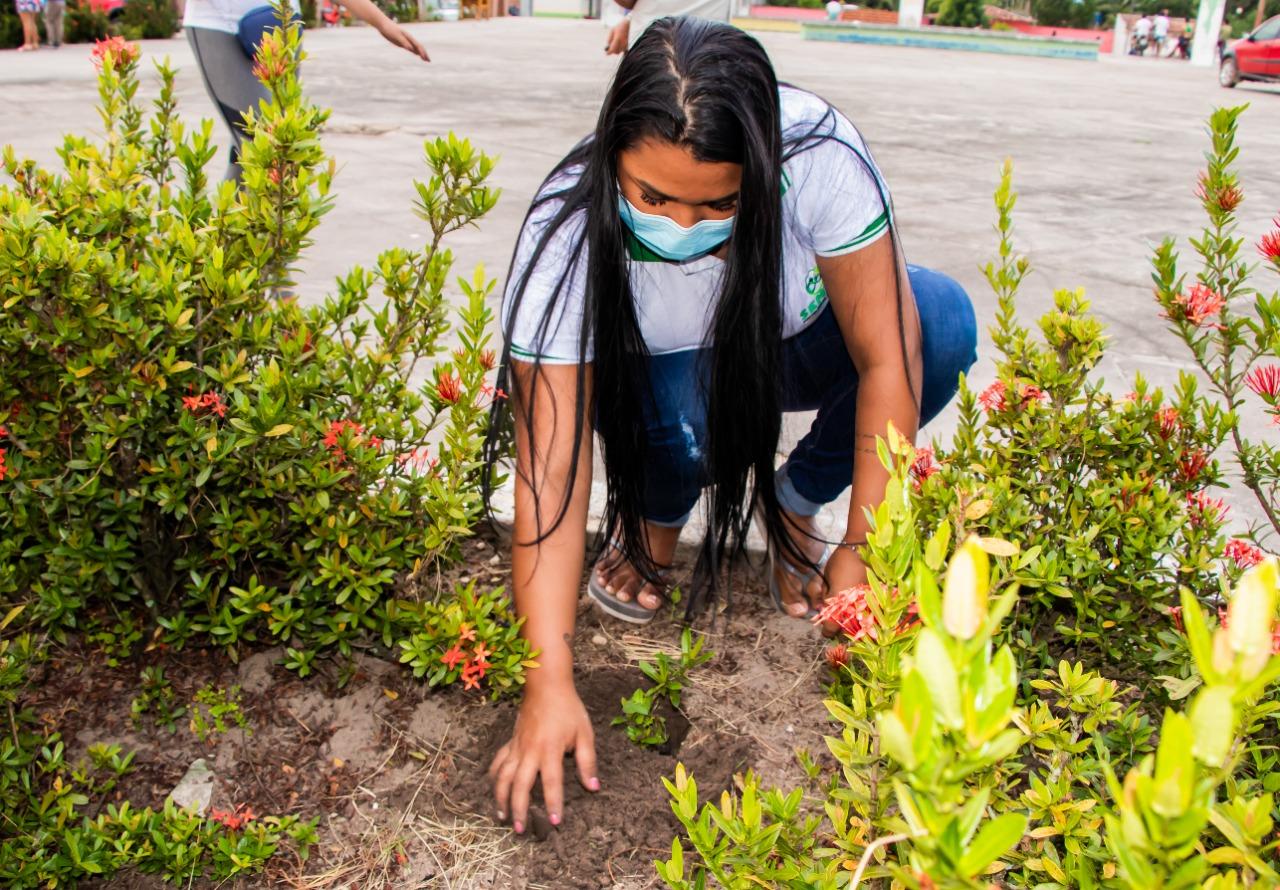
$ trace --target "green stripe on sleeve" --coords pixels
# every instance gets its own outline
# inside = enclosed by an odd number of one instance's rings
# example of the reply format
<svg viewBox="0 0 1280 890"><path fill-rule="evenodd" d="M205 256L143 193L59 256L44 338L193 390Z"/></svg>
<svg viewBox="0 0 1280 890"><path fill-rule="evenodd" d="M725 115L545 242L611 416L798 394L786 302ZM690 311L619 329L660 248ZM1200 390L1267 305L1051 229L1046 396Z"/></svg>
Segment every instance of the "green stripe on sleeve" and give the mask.
<svg viewBox="0 0 1280 890"><path fill-rule="evenodd" d="M820 249L815 251L819 256L832 256L850 252L859 248L880 236L889 227L889 217L888 212L884 211L865 228L858 236L842 245L828 249Z"/></svg>

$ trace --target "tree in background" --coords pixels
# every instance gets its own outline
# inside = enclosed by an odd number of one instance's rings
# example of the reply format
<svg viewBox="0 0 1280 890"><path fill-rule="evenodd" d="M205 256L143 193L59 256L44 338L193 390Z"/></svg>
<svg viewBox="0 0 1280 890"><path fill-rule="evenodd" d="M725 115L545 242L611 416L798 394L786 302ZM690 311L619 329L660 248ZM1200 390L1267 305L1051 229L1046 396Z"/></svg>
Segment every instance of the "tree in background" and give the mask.
<svg viewBox="0 0 1280 890"><path fill-rule="evenodd" d="M938 14L934 21L936 25L944 26L970 28L977 27L985 27L987 23L985 13L985 0L942 0L938 8Z"/></svg>

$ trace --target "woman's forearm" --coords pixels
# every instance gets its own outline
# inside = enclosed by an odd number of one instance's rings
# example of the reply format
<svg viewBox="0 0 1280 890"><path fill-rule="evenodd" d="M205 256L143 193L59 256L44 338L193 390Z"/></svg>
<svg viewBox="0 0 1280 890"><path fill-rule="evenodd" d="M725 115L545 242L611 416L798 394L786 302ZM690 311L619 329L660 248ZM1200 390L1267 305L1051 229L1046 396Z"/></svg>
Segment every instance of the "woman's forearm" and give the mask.
<svg viewBox="0 0 1280 890"><path fill-rule="evenodd" d="M350 11L355 17L381 30L394 22L371 0L337 0L340 4Z"/></svg>
<svg viewBox="0 0 1280 890"><path fill-rule="evenodd" d="M547 367L536 378L528 367L517 369L517 392L529 393L531 386L537 386L536 411L530 431L519 404L514 405L517 457L512 582L517 613L525 619L521 632L537 652L539 667L529 672L529 689L572 683L572 638L584 562L592 461L591 427L584 425L575 462L573 452L573 422L576 398L577 373L575 368Z"/></svg>
<svg viewBox="0 0 1280 890"><path fill-rule="evenodd" d="M855 431L854 469L845 542L862 544L869 530L866 508L874 508L882 501L889 474L879 461L875 439L887 436L889 422L905 437L914 442L920 416L902 366L883 365L865 372L859 382Z"/></svg>

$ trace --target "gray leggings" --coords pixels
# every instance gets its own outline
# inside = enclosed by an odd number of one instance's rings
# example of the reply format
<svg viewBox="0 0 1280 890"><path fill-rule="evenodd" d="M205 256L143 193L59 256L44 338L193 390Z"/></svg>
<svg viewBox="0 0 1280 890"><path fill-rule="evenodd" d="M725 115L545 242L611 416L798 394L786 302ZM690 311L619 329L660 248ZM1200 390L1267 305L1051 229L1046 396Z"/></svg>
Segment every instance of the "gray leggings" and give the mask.
<svg viewBox="0 0 1280 890"><path fill-rule="evenodd" d="M241 174L239 161L243 130L243 115L245 111L255 108L260 100L270 99L265 86L252 74L253 62L244 52L236 35L218 30L188 26L185 30L208 93L231 131L232 141L229 164L224 179L239 182Z"/></svg>
<svg viewBox="0 0 1280 890"><path fill-rule="evenodd" d="M65 0L47 0L44 9L47 42L54 47L58 47L62 45L64 32L63 21L65 9Z"/></svg>

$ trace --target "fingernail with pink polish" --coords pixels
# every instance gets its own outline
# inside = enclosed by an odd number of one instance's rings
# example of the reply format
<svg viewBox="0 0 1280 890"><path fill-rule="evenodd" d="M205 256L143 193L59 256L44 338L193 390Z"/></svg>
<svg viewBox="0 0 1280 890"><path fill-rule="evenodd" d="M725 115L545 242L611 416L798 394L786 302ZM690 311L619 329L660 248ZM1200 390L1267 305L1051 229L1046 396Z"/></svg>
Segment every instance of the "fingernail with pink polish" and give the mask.
<svg viewBox="0 0 1280 890"><path fill-rule="evenodd" d="M593 791L599 791L601 786L598 778L592 777L588 783L588 787Z"/></svg>
<svg viewBox="0 0 1280 890"><path fill-rule="evenodd" d="M554 813L550 815L550 821L553 826L559 826L561 822L561 818L559 814Z"/></svg>
<svg viewBox="0 0 1280 890"><path fill-rule="evenodd" d="M514 827L515 833L519 834L523 834L524 830L524 824L519 821L515 821Z"/></svg>

